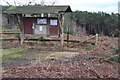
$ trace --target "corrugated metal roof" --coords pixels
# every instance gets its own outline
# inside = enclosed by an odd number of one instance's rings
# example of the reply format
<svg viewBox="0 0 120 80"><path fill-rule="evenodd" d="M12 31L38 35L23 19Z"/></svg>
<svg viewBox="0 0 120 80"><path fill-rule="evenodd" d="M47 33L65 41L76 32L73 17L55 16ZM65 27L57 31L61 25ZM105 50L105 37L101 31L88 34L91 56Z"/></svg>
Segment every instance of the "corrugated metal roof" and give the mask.
<svg viewBox="0 0 120 80"><path fill-rule="evenodd" d="M20 6L14 7L16 6L11 6L11 7L4 11L4 13L13 14L17 14L15 13L22 14L33 14L46 13L52 13L65 12L72 12L71 8L69 7L71 6Z"/></svg>

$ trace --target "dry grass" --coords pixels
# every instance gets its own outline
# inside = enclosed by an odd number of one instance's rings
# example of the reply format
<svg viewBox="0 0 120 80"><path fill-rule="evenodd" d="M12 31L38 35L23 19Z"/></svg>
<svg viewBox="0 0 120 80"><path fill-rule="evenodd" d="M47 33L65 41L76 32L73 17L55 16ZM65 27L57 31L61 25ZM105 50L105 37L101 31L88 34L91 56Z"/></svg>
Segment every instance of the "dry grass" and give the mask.
<svg viewBox="0 0 120 80"><path fill-rule="evenodd" d="M55 59L66 58L70 58L74 57L80 53L76 52L54 52L54 53L46 57L46 59Z"/></svg>

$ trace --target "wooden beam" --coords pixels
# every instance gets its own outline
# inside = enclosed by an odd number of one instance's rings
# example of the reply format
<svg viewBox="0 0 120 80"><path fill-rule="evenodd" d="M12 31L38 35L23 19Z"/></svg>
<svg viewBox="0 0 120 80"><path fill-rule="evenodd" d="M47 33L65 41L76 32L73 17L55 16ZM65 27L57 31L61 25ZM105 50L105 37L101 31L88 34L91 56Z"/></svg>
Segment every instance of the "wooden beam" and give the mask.
<svg viewBox="0 0 120 80"><path fill-rule="evenodd" d="M20 40L16 38L15 38L13 39L0 39L0 41L9 41Z"/></svg>
<svg viewBox="0 0 120 80"><path fill-rule="evenodd" d="M68 43L69 40L69 27L67 27L67 45L69 42Z"/></svg>
<svg viewBox="0 0 120 80"><path fill-rule="evenodd" d="M20 34L20 32L0 32L0 34Z"/></svg>
<svg viewBox="0 0 120 80"><path fill-rule="evenodd" d="M64 44L64 26L63 28L64 24L64 13L60 14L62 13L58 13L58 18L60 26L61 32L60 36L61 40L61 45L63 48Z"/></svg>
<svg viewBox="0 0 120 80"><path fill-rule="evenodd" d="M15 17L20 30L20 37L21 41L20 44L23 45L24 39L24 30L23 23L23 19L22 15L20 15L16 14Z"/></svg>
<svg viewBox="0 0 120 80"><path fill-rule="evenodd" d="M81 42L77 44L71 46L69 47L74 47L81 44L82 43L83 43L91 39L96 38L96 34L95 36L93 36L84 40Z"/></svg>
<svg viewBox="0 0 120 80"><path fill-rule="evenodd" d="M34 41L32 42L37 41L43 41L41 42L46 41L62 41L59 39L41 39L43 40L37 39L24 39L24 41ZM9 41L18 40L20 39L14 38L12 39L0 39L0 40L5 41ZM66 42L74 42L78 43L82 41L72 40L63 40Z"/></svg>
<svg viewBox="0 0 120 80"><path fill-rule="evenodd" d="M61 46L64 46L64 29L62 25L61 30L62 34L61 35Z"/></svg>
<svg viewBox="0 0 120 80"><path fill-rule="evenodd" d="M96 34L96 40L95 45L99 44L98 43L98 34Z"/></svg>

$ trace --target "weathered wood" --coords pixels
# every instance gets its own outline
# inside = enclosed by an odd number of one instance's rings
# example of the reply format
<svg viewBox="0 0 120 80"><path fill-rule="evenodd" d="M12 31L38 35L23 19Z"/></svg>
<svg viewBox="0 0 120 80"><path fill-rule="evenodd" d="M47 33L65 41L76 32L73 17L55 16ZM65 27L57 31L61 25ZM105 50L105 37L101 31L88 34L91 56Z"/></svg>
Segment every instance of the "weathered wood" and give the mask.
<svg viewBox="0 0 120 80"><path fill-rule="evenodd" d="M20 32L0 32L0 34L20 34Z"/></svg>
<svg viewBox="0 0 120 80"><path fill-rule="evenodd" d="M22 30L24 29L21 27L20 20L18 17L17 13L15 16L15 18L16 20L21 33Z"/></svg>
<svg viewBox="0 0 120 80"><path fill-rule="evenodd" d="M69 28L68 26L67 33L67 45L69 42Z"/></svg>
<svg viewBox="0 0 120 80"><path fill-rule="evenodd" d="M58 18L61 31L60 38L61 36L61 46L64 46L64 27L63 29L64 23L64 15L59 13L58 14ZM62 16L61 17L61 15L62 15Z"/></svg>
<svg viewBox="0 0 120 80"><path fill-rule="evenodd" d="M96 38L96 36L97 35L93 36L84 40L81 42L80 42L77 44L71 46L69 47L74 47L81 44L82 43L83 43L91 39Z"/></svg>
<svg viewBox="0 0 120 80"><path fill-rule="evenodd" d="M0 41L9 41L18 40L20 39L15 38L13 39L0 39Z"/></svg>
<svg viewBox="0 0 120 80"><path fill-rule="evenodd" d="M96 34L96 40L95 45L99 44L98 43L98 34Z"/></svg>
<svg viewBox="0 0 120 80"><path fill-rule="evenodd" d="M20 30L20 37L21 41L20 44L23 45L24 39L24 33L23 20L22 15L20 15L16 14L16 16L15 14L16 20Z"/></svg>
<svg viewBox="0 0 120 80"><path fill-rule="evenodd" d="M61 46L64 46L64 31L62 30L64 30L62 26L61 29L62 32L61 37Z"/></svg>
<svg viewBox="0 0 120 80"><path fill-rule="evenodd" d="M22 31L20 35L20 40L21 38L20 44L23 45L24 39L24 32Z"/></svg>
<svg viewBox="0 0 120 80"><path fill-rule="evenodd" d="M41 39L43 40L37 39L26 39L24 40L31 41L62 41L59 39ZM73 40L63 40L66 42L77 42L77 43L81 41Z"/></svg>
<svg viewBox="0 0 120 80"><path fill-rule="evenodd" d="M59 39L41 39L43 40L37 39L24 39L24 41L33 41L31 42L40 41L40 42L43 41L62 41ZM14 38L12 39L0 39L0 40L7 41L18 40L20 39ZM77 43L81 41L73 40L63 40L66 42L77 42Z"/></svg>
<svg viewBox="0 0 120 80"><path fill-rule="evenodd" d="M64 46L64 26L63 28L64 24L64 14L62 14L62 18L61 25L62 23L61 30L62 34L61 35L61 46Z"/></svg>

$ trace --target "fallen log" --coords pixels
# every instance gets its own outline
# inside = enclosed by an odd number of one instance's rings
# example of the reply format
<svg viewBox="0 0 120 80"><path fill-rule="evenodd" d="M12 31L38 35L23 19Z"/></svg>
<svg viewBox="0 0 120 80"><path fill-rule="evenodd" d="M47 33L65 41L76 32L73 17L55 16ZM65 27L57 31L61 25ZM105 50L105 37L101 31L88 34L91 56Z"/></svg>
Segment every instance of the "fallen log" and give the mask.
<svg viewBox="0 0 120 80"><path fill-rule="evenodd" d="M71 48L81 44L82 43L84 43L91 39L95 38L96 36L97 35L93 36L82 41L83 42L79 42L76 44L69 47Z"/></svg>

